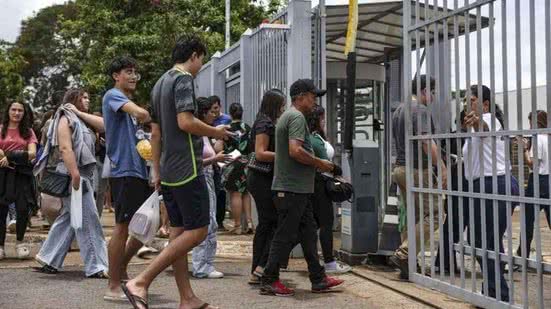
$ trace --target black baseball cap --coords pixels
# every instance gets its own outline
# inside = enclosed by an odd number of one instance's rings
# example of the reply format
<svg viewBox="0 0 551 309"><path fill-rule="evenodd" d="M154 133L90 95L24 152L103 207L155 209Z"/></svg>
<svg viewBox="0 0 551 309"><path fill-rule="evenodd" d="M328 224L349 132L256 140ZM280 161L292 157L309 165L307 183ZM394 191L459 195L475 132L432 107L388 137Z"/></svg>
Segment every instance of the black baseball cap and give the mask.
<svg viewBox="0 0 551 309"><path fill-rule="evenodd" d="M327 90L323 90L316 87L312 79L299 79L292 84L290 88L290 96L293 97L309 92L314 94L318 97L320 97L326 94Z"/></svg>

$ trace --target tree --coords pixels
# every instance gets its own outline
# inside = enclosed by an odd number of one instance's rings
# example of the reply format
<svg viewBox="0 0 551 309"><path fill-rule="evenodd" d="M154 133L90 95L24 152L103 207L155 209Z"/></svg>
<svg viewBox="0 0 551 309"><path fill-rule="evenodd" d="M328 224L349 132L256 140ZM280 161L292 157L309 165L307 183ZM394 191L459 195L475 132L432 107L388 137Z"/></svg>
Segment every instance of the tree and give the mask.
<svg viewBox="0 0 551 309"><path fill-rule="evenodd" d="M60 51L68 67L79 67L80 72L75 81L89 90L93 99L92 104L97 107L100 103L102 94L113 85L110 77L105 74L110 61L117 56L128 55L137 58L142 79L138 85L135 101L140 104L147 104L149 100L149 93L157 79L171 66L170 58L171 50L178 37L183 34L193 32L199 34L205 41L209 51L222 50L224 45L224 10L223 1L217 0L125 0L121 1L101 0L75 0L77 17L63 20L60 33L62 42L72 42L72 46L66 46ZM270 0L271 5L267 8L254 4L247 0L232 0L232 14L233 30L232 35L235 39L247 28L253 28L259 25L263 19L277 8L277 0Z"/></svg>
<svg viewBox="0 0 551 309"><path fill-rule="evenodd" d="M15 99L19 100L22 99L24 85L24 81L23 77L20 73L25 63L23 57L13 54L10 44L4 42L0 42L0 110L3 110L6 104L8 99Z"/></svg>
<svg viewBox="0 0 551 309"><path fill-rule="evenodd" d="M25 65L20 73L24 78L30 103L35 107L51 105L52 94L67 88L79 73L80 66L67 63L64 57L64 50L71 48L73 43L70 39L66 42L60 34L62 21L74 19L77 15L76 4L69 2L65 4L47 7L41 10L34 16L23 21L20 34L17 39L13 48L13 53L25 59Z"/></svg>

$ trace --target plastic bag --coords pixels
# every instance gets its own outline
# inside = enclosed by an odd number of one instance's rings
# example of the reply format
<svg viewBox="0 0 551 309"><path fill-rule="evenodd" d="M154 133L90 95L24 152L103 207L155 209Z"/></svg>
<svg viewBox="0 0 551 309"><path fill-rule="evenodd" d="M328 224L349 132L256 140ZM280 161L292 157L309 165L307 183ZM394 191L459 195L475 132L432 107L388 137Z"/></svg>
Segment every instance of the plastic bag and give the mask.
<svg viewBox="0 0 551 309"><path fill-rule="evenodd" d="M105 156L104 163L102 171L101 178L102 178L106 179L110 177L111 171L111 162L108 156Z"/></svg>
<svg viewBox="0 0 551 309"><path fill-rule="evenodd" d="M78 229L82 228L82 198L83 182L81 178L80 183L78 191L72 188L71 197L71 202L70 213L71 225L74 229Z"/></svg>
<svg viewBox="0 0 551 309"><path fill-rule="evenodd" d="M144 244L150 243L153 239L159 227L160 222L159 195L156 190L142 205L137 211L132 218L129 225L129 234Z"/></svg>

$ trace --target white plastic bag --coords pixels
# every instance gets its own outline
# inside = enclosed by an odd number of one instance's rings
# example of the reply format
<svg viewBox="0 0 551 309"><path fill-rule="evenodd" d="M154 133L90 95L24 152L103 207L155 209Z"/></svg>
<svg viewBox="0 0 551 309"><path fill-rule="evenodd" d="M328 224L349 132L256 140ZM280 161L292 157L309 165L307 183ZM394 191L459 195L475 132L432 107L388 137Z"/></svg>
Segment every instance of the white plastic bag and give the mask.
<svg viewBox="0 0 551 309"><path fill-rule="evenodd" d="M101 178L106 179L110 177L111 171L111 162L108 156L106 154L104 161L104 163L102 171Z"/></svg>
<svg viewBox="0 0 551 309"><path fill-rule="evenodd" d="M82 198L83 182L81 178L80 185L78 190L73 189L72 187L70 213L71 225L74 229L78 229L82 228Z"/></svg>
<svg viewBox="0 0 551 309"><path fill-rule="evenodd" d="M129 225L129 234L144 244L149 244L153 239L159 227L160 221L159 195L156 190L142 205L137 211L132 218Z"/></svg>

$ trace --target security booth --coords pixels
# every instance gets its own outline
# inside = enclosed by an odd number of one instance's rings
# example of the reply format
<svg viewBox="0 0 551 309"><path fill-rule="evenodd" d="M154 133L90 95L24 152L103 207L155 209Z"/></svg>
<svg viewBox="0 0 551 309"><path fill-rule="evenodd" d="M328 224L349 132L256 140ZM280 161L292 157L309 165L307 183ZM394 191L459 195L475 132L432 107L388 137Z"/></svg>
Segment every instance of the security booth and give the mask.
<svg viewBox="0 0 551 309"><path fill-rule="evenodd" d="M449 158L448 146L459 138L478 136L505 136L517 132L453 133L463 98L459 94L467 88L466 81L488 79L491 86L495 81L495 75L482 74L480 62L469 62L470 55L480 51L470 50L469 41L481 40L480 32L494 33L494 2L502 4L506 0L452 1L437 1L407 0L403 1L367 0L359 4L356 49L355 105L347 105L347 84L345 47L348 5L322 5L313 8L308 0L294 0L268 23L246 31L232 47L214 55L197 76L196 94L202 96L219 95L225 107L236 101L244 106L244 121L252 124L258 111L262 95L273 87L287 93L291 84L299 78L312 78L320 87L329 90L320 102L326 109L328 139L336 148L336 162L341 164L345 177L352 182L356 193L352 201L335 205L340 211L340 247L337 252L342 260L354 266L393 254L401 242L398 211L398 196L408 201L407 225L410 248L415 253L415 217L412 205L414 193L440 195L439 203L429 207L438 209L438 225L442 228L445 207L451 213L451 195L461 199L477 197L507 201L510 206L519 201L522 205L535 200L530 198L459 192L435 186L427 189L409 185L407 192L398 193L391 179L395 153L392 137L392 112L402 102L410 103L412 79L424 73L437 81L429 108L434 126L434 134L427 136L406 135L409 146L415 140L433 139ZM511 249L513 224L509 221L508 252L497 254L490 250L471 247L463 240L450 246L451 255L461 257L460 275L436 273L434 266L436 249L442 250L443 228L430 236L431 247L420 247L421 272L417 270L417 256L409 255L410 280L418 284L439 290L477 305L495 308L520 308L518 304L539 308L551 306L543 296L544 282L549 282L550 263L543 261L540 236L536 259L513 255ZM476 258L500 260L509 264L511 270L516 264L523 267L522 279L510 272L508 282L513 285L510 302L498 301L483 295L477 286L483 282L477 276ZM344 110L353 110L352 134L345 134ZM551 59L551 29L544 32L546 39L546 58ZM506 111L522 110L522 98L517 96L518 108L503 103ZM406 166L409 184L413 184L413 166L409 160ZM549 1L544 1L547 27L551 21ZM344 136L351 136L352 149L344 149ZM542 130L519 130L524 134L542 134ZM546 64L548 89L551 69L549 60ZM516 58L517 70L523 71L518 51ZM549 200L537 199L538 204L550 205ZM534 278L529 279L528 268L535 272ZM504 5L504 11L519 11ZM485 282L489 274L483 271L482 277ZM487 42L493 47L495 42L488 37ZM470 66L477 66L478 70L470 72ZM507 48L503 47L504 56L507 60ZM300 255L300 250L294 250L293 255Z"/></svg>

